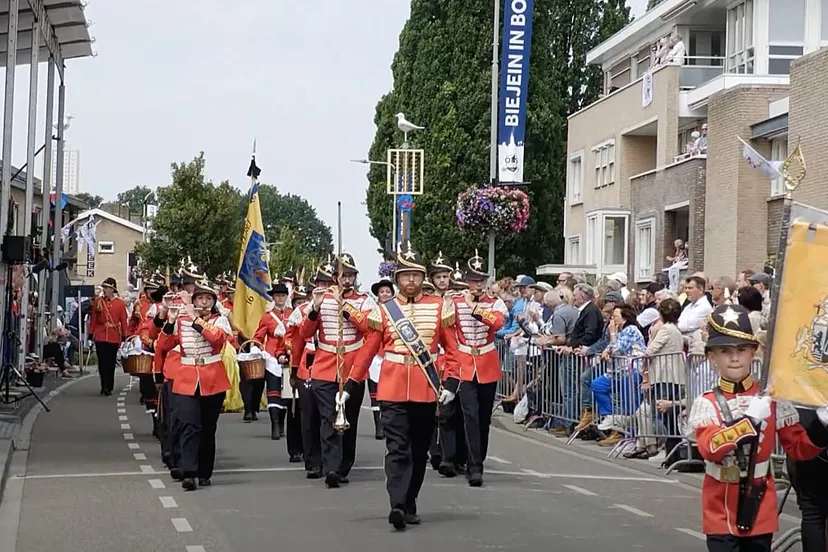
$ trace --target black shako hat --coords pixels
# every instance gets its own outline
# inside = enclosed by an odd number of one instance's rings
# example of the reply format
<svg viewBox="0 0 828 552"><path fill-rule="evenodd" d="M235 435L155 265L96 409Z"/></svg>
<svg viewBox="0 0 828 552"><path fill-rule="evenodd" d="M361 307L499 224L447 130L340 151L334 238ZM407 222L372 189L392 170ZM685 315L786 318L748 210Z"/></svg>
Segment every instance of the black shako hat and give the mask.
<svg viewBox="0 0 828 552"><path fill-rule="evenodd" d="M444 272L451 272L453 269L451 265L450 261L443 256L442 251L439 251L437 256L430 264L428 268L428 274L430 277L437 273Z"/></svg>
<svg viewBox="0 0 828 552"><path fill-rule="evenodd" d="M480 281L487 280L489 276L484 259L478 254L478 250L475 248L475 255L468 259L466 270L464 274L464 280L473 281Z"/></svg>
<svg viewBox="0 0 828 552"><path fill-rule="evenodd" d="M395 277L399 274L407 272L419 272L425 276L427 273L426 267L421 255L412 249L409 241L404 252L401 248L398 252L396 260Z"/></svg>
<svg viewBox="0 0 828 552"><path fill-rule="evenodd" d="M268 295L285 294L285 295L289 294L288 287L283 283L277 283L269 290Z"/></svg>
<svg viewBox="0 0 828 552"><path fill-rule="evenodd" d="M706 350L715 347L735 347L743 345L759 346L759 341L754 335L747 309L739 305L726 304L717 307L708 315L707 322L708 339L705 345Z"/></svg>

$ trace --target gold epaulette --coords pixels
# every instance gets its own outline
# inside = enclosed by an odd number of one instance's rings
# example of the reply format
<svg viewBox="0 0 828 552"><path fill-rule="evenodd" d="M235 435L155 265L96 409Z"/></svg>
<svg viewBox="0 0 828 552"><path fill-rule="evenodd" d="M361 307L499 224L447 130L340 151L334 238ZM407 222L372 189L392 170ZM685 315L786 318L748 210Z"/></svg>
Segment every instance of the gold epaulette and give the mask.
<svg viewBox="0 0 828 552"><path fill-rule="evenodd" d="M371 311L368 315L367 320L367 324L369 328L376 330L382 330L382 314L379 305L375 305Z"/></svg>
<svg viewBox="0 0 828 552"><path fill-rule="evenodd" d="M759 434L754 426L746 417L730 427L724 427L712 435L710 446L711 453L714 453L723 447L729 444L735 444L742 440L745 436L754 437Z"/></svg>
<svg viewBox="0 0 828 552"><path fill-rule="evenodd" d="M441 322L443 327L449 327L455 324L455 309L454 305L453 300L447 300L443 299L442 301Z"/></svg>

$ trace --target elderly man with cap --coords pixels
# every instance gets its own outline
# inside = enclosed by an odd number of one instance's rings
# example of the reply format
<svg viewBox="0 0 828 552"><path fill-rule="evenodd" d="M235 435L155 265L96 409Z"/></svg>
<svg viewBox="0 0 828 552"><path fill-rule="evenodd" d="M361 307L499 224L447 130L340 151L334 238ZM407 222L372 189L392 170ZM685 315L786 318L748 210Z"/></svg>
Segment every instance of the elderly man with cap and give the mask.
<svg viewBox="0 0 828 552"><path fill-rule="evenodd" d="M476 254L467 261L464 279L469 287L464 294L453 297L452 302L455 311L458 346L458 359L460 380L459 397L465 429L468 460L467 478L470 486L482 487L484 463L487 454L492 413L498 382L501 378L500 358L495 343L496 332L502 327L508 314L507 308L502 300L485 293L486 282L489 276L482 257Z"/></svg>
<svg viewBox="0 0 828 552"><path fill-rule="evenodd" d="M341 435L334 427L337 405L335 401L340 380L347 379L354 368L357 353L364 343L363 332L359 329L360 316L346 316L346 312L370 313L377 304L368 295L357 292L354 288L358 271L352 256L343 252L336 260L336 265L329 264L324 267L331 275L336 285L328 289L320 288L314 291L312 307L300 328L300 335L304 338L317 334L318 343L311 376L312 386L320 410L323 465L326 485L330 488L336 488L348 481L347 477L355 459L358 420L365 388L364 376L351 392L359 396L345 408L345 414L351 426ZM339 373L339 354L343 356L342 373ZM370 363L370 357L365 360L365 376Z"/></svg>
<svg viewBox="0 0 828 552"><path fill-rule="evenodd" d="M607 279L607 285L614 291L619 291L625 303L627 301L630 293L627 287L628 279L626 274L622 272L617 272L610 275Z"/></svg>
<svg viewBox="0 0 828 552"><path fill-rule="evenodd" d="M276 360L276 364L268 362L264 381L246 381L249 395L245 402L245 412L243 420L247 422L257 419L256 411L259 405L264 384L266 384L267 409L271 423L271 440L279 440L284 434L285 406L282 400L282 383L284 372L283 367L289 363L285 344L286 328L285 324L292 310L285 307L288 295L288 290L284 283L276 283L269 292L274 304L271 309L264 313L254 334L253 340L261 344L268 355Z"/></svg>
<svg viewBox="0 0 828 552"><path fill-rule="evenodd" d="M96 347L101 388L100 394L104 396L110 396L114 388L114 374L117 361L117 354L121 343L128 333L127 309L123 300L116 296L117 290L117 283L114 278L108 277L101 284L102 294L95 299L92 308L89 326L89 332L93 337Z"/></svg>
<svg viewBox="0 0 828 552"><path fill-rule="evenodd" d="M755 288L761 292L763 299L762 308L761 329L767 329L771 304L770 289L772 285L772 280L771 276L764 272L758 272L748 277L748 282Z"/></svg>
<svg viewBox="0 0 828 552"><path fill-rule="evenodd" d="M368 330L365 346L360 349L343 393L336 395L337 404L361 403L359 385L366 375L370 361L378 352L383 355L378 386L378 397L386 442L385 469L386 483L391 509L387 520L398 530L421 523L417 513L417 499L425 476L430 441L433 434L437 404L445 405L454 400L459 383L457 368L457 345L454 325L455 315L452 305L437 297L424 295L421 289L426 276L426 268L419 254L411 249L410 243L406 251L397 253L395 280L399 291L393 299L374 307L367 317ZM441 382L434 360L440 345L446 353L445 380ZM345 311L353 318L361 318L364 314L347 306Z"/></svg>
<svg viewBox="0 0 828 552"><path fill-rule="evenodd" d="M384 438L380 416L380 409L377 394L378 384L381 366L383 359L382 355L376 355L372 360L369 370L369 376L367 382L371 404L371 408L374 420L375 428L375 440L383 440ZM381 279L373 284L371 288L372 294L376 297L379 304L382 304L394 297L395 291L394 285L392 281L388 279Z"/></svg>

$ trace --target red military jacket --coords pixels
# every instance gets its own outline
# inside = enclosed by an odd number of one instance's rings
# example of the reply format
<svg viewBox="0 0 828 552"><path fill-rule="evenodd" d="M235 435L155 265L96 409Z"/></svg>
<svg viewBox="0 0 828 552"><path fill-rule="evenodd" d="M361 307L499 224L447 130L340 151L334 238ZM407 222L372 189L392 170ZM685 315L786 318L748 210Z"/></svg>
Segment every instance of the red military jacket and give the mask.
<svg viewBox="0 0 828 552"><path fill-rule="evenodd" d="M169 363L174 372L173 393L194 396L198 389L202 396L214 395L230 390L230 383L222 359L222 350L232 332L228 320L222 315L214 314L205 319L197 319L193 321L186 317L178 319L175 325L166 324L157 341L157 352L164 354L179 346L181 353L179 357L166 357L165 364Z"/></svg>
<svg viewBox="0 0 828 552"><path fill-rule="evenodd" d="M366 343L358 352L350 378L354 383L366 380L371 362L376 354L383 356L376 398L380 401L403 402L436 402L437 396L429 383L424 371L416 361L400 338L386 308L376 304L367 317ZM457 344L454 325L455 315L451 304L443 302L441 298L421 294L412 300L400 295L394 297L405 316L413 323L425 345L435 358L441 345L446 355L444 379L458 379Z"/></svg>
<svg viewBox="0 0 828 552"><path fill-rule="evenodd" d="M290 354L290 361L291 369L296 371L296 377L303 380L307 380L311 378L311 370L307 364L307 355L315 353L314 335L303 339L299 334L299 329L304 319L311 308L311 303L306 303L294 309L288 319L286 326L286 337L285 339L286 347Z"/></svg>
<svg viewBox="0 0 828 552"><path fill-rule="evenodd" d="M272 356L277 359L286 353L285 341L286 329L280 313L274 310L267 312L263 315L255 332L253 339L262 345L265 351Z"/></svg>
<svg viewBox="0 0 828 552"><path fill-rule="evenodd" d="M92 335L95 342L120 343L123 337L126 337L128 332L127 311L126 306L122 299L115 297L111 299L107 299L103 297L97 297L93 303L90 319L89 330Z"/></svg>
<svg viewBox="0 0 828 552"><path fill-rule="evenodd" d="M303 339L311 338L316 334L318 343L314 358L312 380L337 382L337 362L338 328L339 322L337 302L332 293L326 292L318 311L311 308L299 327L299 336ZM363 332L359 328L354 316L349 316L347 320L343 320L343 336L344 362L342 378L348 378L353 369L357 353L364 344ZM367 295L351 291L344 296L343 300L349 307L343 307L344 311L361 312L365 317L376 307L376 303ZM367 363L364 371L367 376Z"/></svg>
<svg viewBox="0 0 828 552"><path fill-rule="evenodd" d="M147 338L152 341L155 352L153 369L154 373L160 373L164 375L165 380L174 380L174 367L178 365L178 360L180 356L180 347L177 346L168 351L159 351L157 345L157 340L160 335L166 321L167 320L158 318L158 310L163 303L159 303L155 307L150 309L148 315L151 319L146 326ZM172 305L182 305L183 301L177 296L172 302ZM171 358L170 362L166 361Z"/></svg>
<svg viewBox="0 0 828 552"><path fill-rule="evenodd" d="M129 323L128 335L130 336L139 335L142 327L143 327L148 312L153 303L151 299L142 293L134 306L133 314L130 318Z"/></svg>
<svg viewBox="0 0 828 552"><path fill-rule="evenodd" d="M508 312L503 300L483 295L473 307L468 305L463 294L451 299L456 315L456 328L458 347L459 376L462 381L473 381L476 375L478 383L484 384L499 381L501 377L500 357L496 349L495 341L496 333L503 325Z"/></svg>
<svg viewBox="0 0 828 552"><path fill-rule="evenodd" d="M744 414L751 399L759 394L759 385L749 377L739 385L722 380L720 386L730 409L734 425L726 426L713 391L707 392L694 400L688 420L688 438L695 439L700 454L705 462L705 474L702 491L703 529L704 534L751 536L775 533L778 529L778 515L771 457L778 437L788 457L794 460L808 460L817 456L822 449L814 445L799 422L799 414L791 403L782 400L772 403L771 414L759 431ZM759 444L754 479L767 479L767 489L760 504L756 523L750 532L740 532L735 524L739 492L739 473L735 453L745 436L758 436Z"/></svg>

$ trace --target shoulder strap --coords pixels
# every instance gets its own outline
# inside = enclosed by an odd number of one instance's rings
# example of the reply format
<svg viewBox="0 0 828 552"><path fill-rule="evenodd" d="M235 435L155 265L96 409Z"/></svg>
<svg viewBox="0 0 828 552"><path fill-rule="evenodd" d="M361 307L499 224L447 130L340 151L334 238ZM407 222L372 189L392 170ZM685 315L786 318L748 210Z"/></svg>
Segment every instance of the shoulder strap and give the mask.
<svg viewBox="0 0 828 552"><path fill-rule="evenodd" d="M717 385L713 390L714 395L716 402L721 414L723 421L727 424L733 424L733 418L732 413L726 399L723 394L720 388Z"/></svg>
<svg viewBox="0 0 828 552"><path fill-rule="evenodd" d="M424 343L414 324L405 315L396 299L392 298L384 303L382 305L392 322L400 338L418 364L435 394L439 396L440 379L429 350Z"/></svg>

